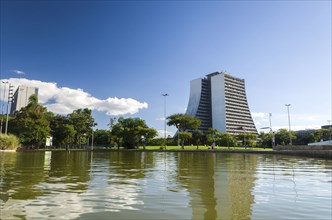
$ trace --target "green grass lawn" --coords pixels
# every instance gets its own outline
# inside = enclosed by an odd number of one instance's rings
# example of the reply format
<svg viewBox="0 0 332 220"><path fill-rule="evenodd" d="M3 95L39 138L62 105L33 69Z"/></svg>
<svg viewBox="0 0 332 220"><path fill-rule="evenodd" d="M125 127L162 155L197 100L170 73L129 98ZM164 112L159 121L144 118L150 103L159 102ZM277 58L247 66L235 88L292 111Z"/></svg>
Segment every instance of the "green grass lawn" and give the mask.
<svg viewBox="0 0 332 220"><path fill-rule="evenodd" d="M270 148L256 148L246 147L248 148L240 147L231 147L217 146L216 145L215 150L221 150L219 151L226 150L237 150L260 151L272 151L272 149ZM183 149L179 146L166 146L166 148L167 149L162 149L167 151L177 150L181 150ZM157 150L161 150L162 148L161 146L147 146L146 145L145 150L149 150L153 151ZM82 151L91 149L91 147L83 147L81 148L71 148L68 150L73 151ZM211 146L204 146L202 145L198 147L198 150L202 151L207 150L205 151L209 151L211 150ZM114 147L112 148L97 147L95 145L94 150L116 150L118 149ZM197 146L193 146L189 145L191 146L184 146L184 150L193 151L197 150ZM47 150L61 151L65 150L65 148L47 148ZM139 146L138 150L143 150L143 146ZM121 147L120 146L120 150L125 150L125 148ZM41 148L38 150L46 150L45 148Z"/></svg>
<svg viewBox="0 0 332 220"><path fill-rule="evenodd" d="M246 147L248 148L240 147L228 147L219 146L215 147L215 150L261 150L270 151L273 149L269 148L256 148ZM146 146L146 150L160 150L161 148L161 146ZM166 150L181 150L181 147L177 146L166 146ZM197 146L184 146L184 150L197 150ZM198 150L211 150L211 146L200 146L199 145ZM140 145L139 149L143 149L142 145L141 147Z"/></svg>

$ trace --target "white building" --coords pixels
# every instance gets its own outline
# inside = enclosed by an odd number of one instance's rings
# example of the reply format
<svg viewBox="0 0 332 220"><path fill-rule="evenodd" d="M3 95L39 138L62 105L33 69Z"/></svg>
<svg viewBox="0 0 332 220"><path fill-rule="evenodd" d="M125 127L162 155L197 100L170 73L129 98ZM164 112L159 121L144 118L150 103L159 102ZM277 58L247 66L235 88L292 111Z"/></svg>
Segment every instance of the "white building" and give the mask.
<svg viewBox="0 0 332 220"><path fill-rule="evenodd" d="M237 134L245 132L258 134L257 130L252 119L246 96L244 79L240 79L223 72L216 72L209 74L203 78L199 78L191 81L190 96L186 114L193 116L201 120L201 125L199 129L204 131L210 128L217 129L222 132L226 132L232 134Z"/></svg>
<svg viewBox="0 0 332 220"><path fill-rule="evenodd" d="M29 101L29 97L32 95L37 95L38 97L38 88L32 87L23 86L19 86L15 92L13 96L10 114L12 115L17 111L18 111L22 108L28 105Z"/></svg>

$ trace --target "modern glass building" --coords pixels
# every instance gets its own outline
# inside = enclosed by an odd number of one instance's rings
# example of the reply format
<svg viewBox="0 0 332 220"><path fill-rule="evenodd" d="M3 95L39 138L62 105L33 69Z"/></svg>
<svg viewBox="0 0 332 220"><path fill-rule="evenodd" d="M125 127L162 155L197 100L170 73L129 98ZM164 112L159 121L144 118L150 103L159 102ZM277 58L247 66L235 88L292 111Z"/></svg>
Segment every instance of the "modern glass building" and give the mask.
<svg viewBox="0 0 332 220"><path fill-rule="evenodd" d="M13 96L10 114L12 115L17 111L18 111L23 107L27 106L29 102L29 97L34 94L38 96L38 88L32 87L23 86L19 86L15 92Z"/></svg>
<svg viewBox="0 0 332 220"><path fill-rule="evenodd" d="M245 80L240 78L234 77L227 73L223 72L216 72L207 75L203 78L199 78L191 81L190 96L186 114L193 116L201 120L200 130L205 131L209 128L217 129L222 132L233 134L245 133L243 132L258 134L257 130L252 119L246 96L245 87Z"/></svg>

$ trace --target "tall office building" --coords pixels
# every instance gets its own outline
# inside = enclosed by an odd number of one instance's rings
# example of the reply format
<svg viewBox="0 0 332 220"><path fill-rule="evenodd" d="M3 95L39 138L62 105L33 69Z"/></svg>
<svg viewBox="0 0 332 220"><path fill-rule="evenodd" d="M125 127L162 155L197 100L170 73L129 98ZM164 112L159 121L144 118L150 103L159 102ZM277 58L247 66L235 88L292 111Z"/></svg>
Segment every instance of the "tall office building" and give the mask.
<svg viewBox="0 0 332 220"><path fill-rule="evenodd" d="M234 77L227 73L223 72L216 72L209 74L203 78L199 78L191 81L190 96L186 114L193 116L201 120L200 130L205 131L209 128L217 129L222 132L233 134L245 133L243 132L258 134L251 115L246 97L245 86L245 80Z"/></svg>
<svg viewBox="0 0 332 220"><path fill-rule="evenodd" d="M37 95L38 97L38 88L32 87L23 86L19 86L15 92L13 96L10 114L12 115L17 111L18 111L23 107L27 106L29 102L29 97L32 95Z"/></svg>

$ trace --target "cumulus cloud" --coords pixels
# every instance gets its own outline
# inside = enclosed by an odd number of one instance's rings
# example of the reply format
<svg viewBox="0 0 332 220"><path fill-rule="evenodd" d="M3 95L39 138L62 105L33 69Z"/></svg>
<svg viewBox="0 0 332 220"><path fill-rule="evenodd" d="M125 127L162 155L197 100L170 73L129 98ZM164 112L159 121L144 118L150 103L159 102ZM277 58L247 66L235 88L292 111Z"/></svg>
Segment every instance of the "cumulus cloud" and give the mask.
<svg viewBox="0 0 332 220"><path fill-rule="evenodd" d="M160 138L164 138L165 132L164 130L157 130L157 137ZM169 137L173 137L175 133L172 131L167 130L166 133L166 137L171 136Z"/></svg>
<svg viewBox="0 0 332 220"><path fill-rule="evenodd" d="M36 87L39 89L38 92L39 102L44 106L48 108L48 110L58 114L68 114L77 109L82 108L87 108L101 112L104 112L108 115L112 116L128 114L135 114L140 110L148 107L148 104L145 102L140 102L134 99L130 98L124 98L110 97L106 99L99 99L86 92L82 89L78 88L74 89L66 87L60 87L54 82L44 82L37 80L32 80L21 78L11 78L7 80L15 87L20 85L25 86Z"/></svg>
<svg viewBox="0 0 332 220"><path fill-rule="evenodd" d="M263 118L267 117L267 114L262 112L251 112L252 117L255 118Z"/></svg>
<svg viewBox="0 0 332 220"><path fill-rule="evenodd" d="M11 70L11 72L12 72L19 75L25 75L26 73L22 71L18 70Z"/></svg>

